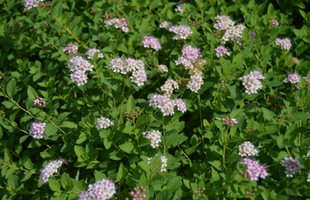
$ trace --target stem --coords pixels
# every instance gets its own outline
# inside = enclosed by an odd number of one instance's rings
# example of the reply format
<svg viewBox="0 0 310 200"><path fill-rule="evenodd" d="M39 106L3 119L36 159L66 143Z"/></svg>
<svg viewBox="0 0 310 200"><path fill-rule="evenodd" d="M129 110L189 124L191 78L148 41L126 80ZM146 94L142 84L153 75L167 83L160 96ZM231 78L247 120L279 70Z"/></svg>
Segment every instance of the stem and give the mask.
<svg viewBox="0 0 310 200"><path fill-rule="evenodd" d="M60 54L61 57L63 54L59 49L52 41L42 30L43 35L50 41L52 46L56 49L57 49Z"/></svg>
<svg viewBox="0 0 310 200"><path fill-rule="evenodd" d="M127 73L124 81L123 90L122 94L123 92L123 96L121 104L120 116L118 122L118 126L117 127L121 126L120 125L120 123L122 116L123 105L125 96L125 88L126 82L128 75Z"/></svg>
<svg viewBox="0 0 310 200"><path fill-rule="evenodd" d="M52 15L61 25L78 43L82 44L83 47L88 50L89 49L85 43L81 41L72 33L70 29L65 26L55 15L51 10L50 12Z"/></svg>
<svg viewBox="0 0 310 200"><path fill-rule="evenodd" d="M50 123L65 135L67 134L58 126L51 120L45 111L41 108L42 113L46 116Z"/></svg>
<svg viewBox="0 0 310 200"><path fill-rule="evenodd" d="M136 127L135 122L133 119L134 129L134 134L135 134L138 145L140 153L140 155L142 155L141 148L139 143L139 139L136 133Z"/></svg>
<svg viewBox="0 0 310 200"><path fill-rule="evenodd" d="M163 129L163 133L165 137L165 128L164 121L164 117L163 115L162 123ZM164 155L166 151L165 141L163 139L164 151Z"/></svg>
<svg viewBox="0 0 310 200"><path fill-rule="evenodd" d="M115 42L115 48L113 53L113 57L115 57L115 53L117 49L117 47L118 39L120 34L119 31Z"/></svg>
<svg viewBox="0 0 310 200"><path fill-rule="evenodd" d="M185 152L184 152L180 146L178 144L178 147L182 153L188 160L190 163L192 162Z"/></svg>
<svg viewBox="0 0 310 200"><path fill-rule="evenodd" d="M198 96L198 107L200 115L200 124L202 129L203 127L202 115L201 104L200 106L201 102L200 104L201 97L200 99L200 93Z"/></svg>
<svg viewBox="0 0 310 200"><path fill-rule="evenodd" d="M280 127L279 125L278 132L280 139L281 137L282 143L283 141L280 131ZM286 150L290 157L292 157L287 146L285 146Z"/></svg>

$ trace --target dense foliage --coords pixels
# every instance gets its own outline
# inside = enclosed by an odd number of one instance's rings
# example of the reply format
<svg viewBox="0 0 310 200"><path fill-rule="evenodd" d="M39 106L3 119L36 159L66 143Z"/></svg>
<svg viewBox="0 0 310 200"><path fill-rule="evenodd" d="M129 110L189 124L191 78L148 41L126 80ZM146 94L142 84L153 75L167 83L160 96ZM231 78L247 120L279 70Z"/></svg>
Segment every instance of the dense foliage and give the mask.
<svg viewBox="0 0 310 200"><path fill-rule="evenodd" d="M287 1L234 0L226 2L222 0L172 2L167 0L131 0L74 1L12 0L1 0L0 5L0 100L1 104L0 117L0 196L4 199L115 199L253 199L305 199L310 196L310 153L309 149L310 115L310 64L309 60L310 26L309 0Z"/></svg>

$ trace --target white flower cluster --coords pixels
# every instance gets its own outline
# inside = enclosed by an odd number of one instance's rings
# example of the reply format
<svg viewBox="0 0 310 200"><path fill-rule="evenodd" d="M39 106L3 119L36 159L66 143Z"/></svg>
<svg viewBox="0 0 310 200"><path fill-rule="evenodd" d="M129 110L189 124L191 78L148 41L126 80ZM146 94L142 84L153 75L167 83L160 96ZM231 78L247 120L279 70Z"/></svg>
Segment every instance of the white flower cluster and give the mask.
<svg viewBox="0 0 310 200"><path fill-rule="evenodd" d="M103 179L97 182L88 186L88 190L84 192L79 194L79 200L106 200L111 199L116 192L116 190L115 183L107 179Z"/></svg>
<svg viewBox="0 0 310 200"><path fill-rule="evenodd" d="M286 169L286 171L285 172L287 177L293 177L294 174L297 173L298 170L302 168L302 167L298 160L296 159L294 159L290 157L285 157L282 161L282 167L283 165Z"/></svg>
<svg viewBox="0 0 310 200"><path fill-rule="evenodd" d="M190 80L187 85L187 89L188 88L192 91L197 93L198 91L201 87L201 86L204 82L203 83L202 76L198 74L196 75L191 76Z"/></svg>
<svg viewBox="0 0 310 200"><path fill-rule="evenodd" d="M113 125L114 125L113 121L112 121L109 119L102 116L101 117L97 119L97 123L98 125L96 126L97 130L98 130L109 127Z"/></svg>
<svg viewBox="0 0 310 200"><path fill-rule="evenodd" d="M175 9L176 12L179 12L183 14L184 12L184 8L183 10L184 4L178 4Z"/></svg>
<svg viewBox="0 0 310 200"><path fill-rule="evenodd" d="M191 36L193 32L192 31L190 27L186 25L174 25L170 22L168 21L164 21L160 24L160 28L164 28L171 32L174 32L176 35L171 39L176 40L185 39L190 36Z"/></svg>
<svg viewBox="0 0 310 200"><path fill-rule="evenodd" d="M287 78L284 79L283 82L288 83L289 82L293 84L301 82L300 81L300 76L298 74L294 73L290 73Z"/></svg>
<svg viewBox="0 0 310 200"><path fill-rule="evenodd" d="M88 59L93 59L94 56L97 51L98 53L98 58L103 58L103 54L99 52L101 51L100 50L95 48L93 48L89 49L86 53L86 54L88 57Z"/></svg>
<svg viewBox="0 0 310 200"><path fill-rule="evenodd" d="M168 69L166 65L157 65L157 72L164 73L164 72L168 72Z"/></svg>
<svg viewBox="0 0 310 200"><path fill-rule="evenodd" d="M44 123L38 120L36 120L31 123L29 133L33 135L33 138L37 139L41 139L45 137L46 136L45 133L44 128L46 125L46 123Z"/></svg>
<svg viewBox="0 0 310 200"><path fill-rule="evenodd" d="M70 59L69 62L68 66L70 67L70 71L73 72L70 76L73 82L77 82L78 86L83 85L88 82L87 81L86 71L92 71L93 65L90 64L87 60L80 56L75 56Z"/></svg>
<svg viewBox="0 0 310 200"><path fill-rule="evenodd" d="M162 172L166 172L167 163L167 159L163 154L161 157L162 164L160 172L161 171Z"/></svg>
<svg viewBox="0 0 310 200"><path fill-rule="evenodd" d="M282 50L283 49L289 50L291 47L291 42L289 38L279 39L281 38L276 38L275 42L277 46L280 46Z"/></svg>
<svg viewBox="0 0 310 200"><path fill-rule="evenodd" d="M221 42L225 44L230 38L233 42L237 42L240 46L242 43L242 33L243 31L246 27L243 25L242 24L234 25L234 21L233 21L228 17L230 16L222 15L217 15L219 16L215 17L216 20L218 22L214 24L214 28L221 30L227 30L221 39Z"/></svg>
<svg viewBox="0 0 310 200"><path fill-rule="evenodd" d="M249 141L245 141L247 142L243 142L240 146L239 144L239 155L244 157L245 156L254 156L258 155L258 150L254 148L256 147Z"/></svg>
<svg viewBox="0 0 310 200"><path fill-rule="evenodd" d="M24 6L29 10L30 9L38 6L40 2L42 2L45 0L24 0Z"/></svg>
<svg viewBox="0 0 310 200"><path fill-rule="evenodd" d="M114 18L112 19L107 19L105 20L106 26L110 26L114 25L114 27L120 29L125 32L128 32L129 31L128 24L128 20L127 22L125 18L117 19L119 18Z"/></svg>
<svg viewBox="0 0 310 200"><path fill-rule="evenodd" d="M151 145L153 148L158 147L159 147L159 142L161 142L161 133L162 132L158 131L152 130L154 131L149 132L151 131L143 132L143 136L151 141Z"/></svg>
<svg viewBox="0 0 310 200"><path fill-rule="evenodd" d="M109 66L114 72L118 72L123 74L127 74L128 72L132 72L132 74L130 78L131 80L131 82L135 83L139 86L143 86L147 80L147 77L145 69L144 62L141 60L137 60L130 58L128 58L123 61L123 60L119 58L115 58L110 61Z"/></svg>
<svg viewBox="0 0 310 200"><path fill-rule="evenodd" d="M243 85L245 86L246 90L245 92L248 94L253 94L258 93L258 90L263 88L261 87L263 87L260 81L261 80L265 79L265 77L260 73L262 72L256 71L251 71L248 75L238 78L243 81L242 84Z"/></svg>
<svg viewBox="0 0 310 200"><path fill-rule="evenodd" d="M41 171L40 177L43 183L49 182L48 181L50 176L51 176L55 173L57 172L58 168L62 167L60 166L66 161L63 159L59 159L57 160L51 161L46 164L43 169L40 170L40 173Z"/></svg>
<svg viewBox="0 0 310 200"><path fill-rule="evenodd" d="M174 108L177 107L177 110L183 112L187 111L186 110L186 104L180 99L173 100L163 95L160 95L156 94L152 96L149 101L151 103L148 105L152 106L156 106L155 107L160 109L163 114L163 116L171 115L172 116L175 112L174 113Z"/></svg>
<svg viewBox="0 0 310 200"><path fill-rule="evenodd" d="M167 97L171 97L172 94L174 89L178 89L179 87L178 83L175 81L171 79L167 79L169 80L166 80L165 84L161 86L161 90L163 91L165 96Z"/></svg>

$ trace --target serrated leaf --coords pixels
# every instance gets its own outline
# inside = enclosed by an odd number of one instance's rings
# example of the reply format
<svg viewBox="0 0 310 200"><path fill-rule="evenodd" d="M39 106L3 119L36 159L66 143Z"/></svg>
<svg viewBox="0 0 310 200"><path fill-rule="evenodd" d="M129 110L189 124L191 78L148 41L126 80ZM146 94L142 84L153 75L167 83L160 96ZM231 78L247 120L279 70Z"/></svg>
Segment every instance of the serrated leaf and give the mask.
<svg viewBox="0 0 310 200"><path fill-rule="evenodd" d="M135 101L132 95L128 98L127 105L127 112L130 112L134 110L135 108Z"/></svg>
<svg viewBox="0 0 310 200"><path fill-rule="evenodd" d="M8 96L13 97L16 93L16 83L15 78L13 78L7 83L6 88L6 92Z"/></svg>
<svg viewBox="0 0 310 200"><path fill-rule="evenodd" d="M118 172L116 178L119 182L120 181L124 179L125 177L125 168L122 162L119 167Z"/></svg>
<svg viewBox="0 0 310 200"><path fill-rule="evenodd" d="M61 186L60 185L60 184L57 180L53 179L49 179L48 183L51 190L57 192L55 191L59 191Z"/></svg>
<svg viewBox="0 0 310 200"><path fill-rule="evenodd" d="M38 96L38 94L32 86L28 86L27 92L28 96L29 99L32 100L36 99Z"/></svg>

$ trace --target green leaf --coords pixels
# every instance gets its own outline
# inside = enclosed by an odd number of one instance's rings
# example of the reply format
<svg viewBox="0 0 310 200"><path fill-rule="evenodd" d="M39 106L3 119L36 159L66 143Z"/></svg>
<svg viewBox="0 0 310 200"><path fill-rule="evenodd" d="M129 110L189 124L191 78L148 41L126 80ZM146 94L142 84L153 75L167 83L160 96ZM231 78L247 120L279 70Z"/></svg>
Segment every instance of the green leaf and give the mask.
<svg viewBox="0 0 310 200"><path fill-rule="evenodd" d="M49 179L48 183L51 190L54 191L59 191L61 186L59 182L58 181L53 179Z"/></svg>
<svg viewBox="0 0 310 200"><path fill-rule="evenodd" d="M168 182L167 186L172 193L178 189L182 186L182 178L178 176L173 178Z"/></svg>
<svg viewBox="0 0 310 200"><path fill-rule="evenodd" d="M261 109L263 113L264 118L269 121L271 121L273 118L274 113L271 111L265 108L261 108Z"/></svg>
<svg viewBox="0 0 310 200"><path fill-rule="evenodd" d="M74 148L74 150L76 154L78 157L78 161L81 162L85 161L87 158L87 154L84 148L80 146L75 145Z"/></svg>
<svg viewBox="0 0 310 200"><path fill-rule="evenodd" d="M86 146L86 151L90 160L96 160L98 156L98 150L95 148L89 143L87 143Z"/></svg>
<svg viewBox="0 0 310 200"><path fill-rule="evenodd" d="M61 184L64 189L67 189L68 186L68 190L69 189L73 187L73 185L72 181L70 177L67 173L63 173L60 180Z"/></svg>
<svg viewBox="0 0 310 200"><path fill-rule="evenodd" d="M54 7L53 6L53 11L52 11L55 15L56 17L60 17L61 13L62 15L63 8L62 1L58 1Z"/></svg>
<svg viewBox="0 0 310 200"><path fill-rule="evenodd" d="M273 80L269 82L266 84L268 87L277 87L283 85L283 83L279 81L275 80Z"/></svg>
<svg viewBox="0 0 310 200"><path fill-rule="evenodd" d="M143 127L147 124L150 123L151 119L151 116L149 115L142 115L140 116L139 116L136 122L136 127L139 128Z"/></svg>
<svg viewBox="0 0 310 200"><path fill-rule="evenodd" d="M162 190L164 191L160 191L156 196L155 200L164 200L169 199L169 190Z"/></svg>
<svg viewBox="0 0 310 200"><path fill-rule="evenodd" d="M270 16L272 16L274 11L274 7L272 3L271 2L268 6L268 9L267 14Z"/></svg>
<svg viewBox="0 0 310 200"><path fill-rule="evenodd" d="M292 113L292 117L294 118L290 119L290 121L295 121L302 120L306 118L309 118L310 116L310 114L306 113L298 112L294 112L296 113Z"/></svg>
<svg viewBox="0 0 310 200"><path fill-rule="evenodd" d="M127 112L130 112L135 109L135 101L132 95L128 98L127 105Z"/></svg>
<svg viewBox="0 0 310 200"><path fill-rule="evenodd" d="M8 149L6 148L4 151L4 158L6 162L11 163L12 163L12 158L10 154Z"/></svg>
<svg viewBox="0 0 310 200"><path fill-rule="evenodd" d="M72 113L70 112L64 112L60 114L57 119L57 124L60 125L61 125L66 118Z"/></svg>
<svg viewBox="0 0 310 200"><path fill-rule="evenodd" d="M52 124L51 123L47 123L47 124L44 129L45 134L48 136L50 136L55 135L58 129Z"/></svg>
<svg viewBox="0 0 310 200"><path fill-rule="evenodd" d="M120 181L124 179L126 174L125 173L125 168L123 164L124 163L121 163L118 170L117 177L116 176L117 181Z"/></svg>
<svg viewBox="0 0 310 200"><path fill-rule="evenodd" d="M13 78L7 83L6 87L6 91L8 96L13 97L16 93L16 83L15 78Z"/></svg>
<svg viewBox="0 0 310 200"><path fill-rule="evenodd" d="M29 99L32 100L36 99L38 96L38 94L32 86L28 86L27 92L28 96Z"/></svg>
<svg viewBox="0 0 310 200"><path fill-rule="evenodd" d="M134 149L134 145L132 143L126 142L126 143L119 145L119 148L125 152L129 153Z"/></svg>

